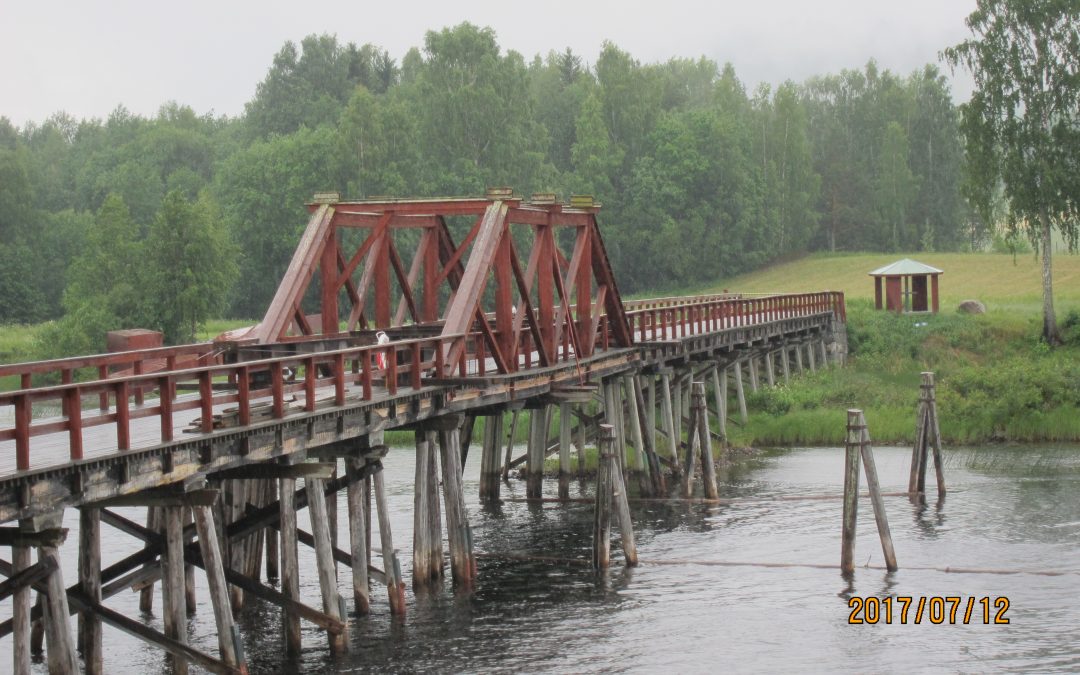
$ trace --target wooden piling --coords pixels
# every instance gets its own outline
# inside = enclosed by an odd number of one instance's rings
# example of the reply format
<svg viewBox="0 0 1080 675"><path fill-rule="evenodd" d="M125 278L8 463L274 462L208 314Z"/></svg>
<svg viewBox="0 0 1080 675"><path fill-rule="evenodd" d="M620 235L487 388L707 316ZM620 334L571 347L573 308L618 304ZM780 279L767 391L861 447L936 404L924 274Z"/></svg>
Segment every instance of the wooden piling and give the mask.
<svg viewBox="0 0 1080 675"><path fill-rule="evenodd" d="M187 645L187 638L184 561L183 517L181 505L161 507L164 524L166 545L162 563L162 597L164 632L167 637L183 645ZM174 654L170 656L172 663L172 672L177 675L185 675L188 671L187 661L181 656Z"/></svg>
<svg viewBox="0 0 1080 675"><path fill-rule="evenodd" d="M451 563L452 580L456 586L471 587L474 581L476 572L476 562L472 551L467 514L465 506L460 467L460 435L457 429L439 432L440 455L446 516L448 541Z"/></svg>
<svg viewBox="0 0 1080 675"><path fill-rule="evenodd" d="M527 443L526 488L527 496L533 498L542 496L543 470L546 452L548 425L549 420L548 413L550 408L546 405L531 411L528 439Z"/></svg>
<svg viewBox="0 0 1080 675"><path fill-rule="evenodd" d="M856 533L861 445L862 441L862 429L859 422L861 410L849 409L848 416L845 456L844 489L842 532L841 572L845 574L854 574L854 549Z"/></svg>
<svg viewBox="0 0 1080 675"><path fill-rule="evenodd" d="M721 376L721 370L718 365L714 364L710 370L710 374L712 382L716 408L717 409L719 432L722 439L726 442L727 438L726 426L727 422L727 380L726 369L723 370Z"/></svg>
<svg viewBox="0 0 1080 675"><path fill-rule="evenodd" d="M352 570L355 612L359 615L367 615L370 611L370 598L368 568L369 555L367 538L368 520L367 504L364 493L364 480L362 472L366 462L360 458L351 457L346 460L346 469L348 480L346 491L348 510L350 545L350 553L353 561Z"/></svg>
<svg viewBox="0 0 1080 675"><path fill-rule="evenodd" d="M661 376L661 420L663 431L668 443L668 451L671 461L673 479L677 480L681 474L679 462L678 437L675 431L670 375L665 371Z"/></svg>
<svg viewBox="0 0 1080 675"><path fill-rule="evenodd" d="M796 367L800 375L804 372L804 368L802 352L802 343L797 341L793 344L796 361Z"/></svg>
<svg viewBox="0 0 1080 675"><path fill-rule="evenodd" d="M927 385L928 434L928 440L932 443L939 500L944 499L946 491L943 468L942 446L936 404L936 386L933 372L922 372L923 383Z"/></svg>
<svg viewBox="0 0 1080 675"><path fill-rule="evenodd" d="M814 341L812 340L806 343L809 366L811 373L816 373L816 362L814 345Z"/></svg>
<svg viewBox="0 0 1080 675"><path fill-rule="evenodd" d="M25 586L18 589L13 596L13 674L18 675L29 675L31 660L31 589ZM12 561L14 573L18 573L31 567L31 552L28 546L12 546Z"/></svg>
<svg viewBox="0 0 1080 675"><path fill-rule="evenodd" d="M513 446L518 422L520 410L515 408L512 412L509 434L506 440L505 457L502 470L502 476L503 480L508 480L511 467Z"/></svg>
<svg viewBox="0 0 1080 675"><path fill-rule="evenodd" d="M740 418L743 425L748 424L748 416L743 383L741 362L738 361L732 365L735 376L736 392Z"/></svg>
<svg viewBox="0 0 1080 675"><path fill-rule="evenodd" d="M266 545L266 556L265 567L266 577L269 582L279 581L280 573L279 561L280 563L279 538L277 531L273 528L265 528L264 533ZM267 479L264 484L265 496L264 505L278 501L278 487L275 479Z"/></svg>
<svg viewBox="0 0 1080 675"><path fill-rule="evenodd" d="M628 501L628 496L621 472L613 469L610 473L610 497L613 503L620 530L621 542L623 548L626 566L631 567L636 566L638 562L636 543Z"/></svg>
<svg viewBox="0 0 1080 675"><path fill-rule="evenodd" d="M630 381L633 391L633 396L637 413L635 422L639 432L639 439L642 443L646 463L648 483L648 492L652 495L661 495L666 493L666 483L655 447L655 435L654 431L655 415L654 408L647 408L639 377L633 376Z"/></svg>
<svg viewBox="0 0 1080 675"><path fill-rule="evenodd" d="M295 495L296 478L280 478L279 483L279 493L281 557L281 591L289 600L300 601L299 584L298 547ZM283 622L287 657L298 657L301 652L301 628L299 615L285 608ZM200 540L203 535L200 529Z"/></svg>
<svg viewBox="0 0 1080 675"><path fill-rule="evenodd" d="M47 592L44 603L44 619L48 666L50 673L78 673L79 669L77 655L68 620L70 614L66 589L61 572L57 544L43 545L38 547L38 560L42 563L56 564L54 569L47 578Z"/></svg>
<svg viewBox="0 0 1080 675"><path fill-rule="evenodd" d="M102 599L101 585L100 514L98 509L90 507L83 507L79 509L80 516L79 535L79 579L82 593L93 602L100 603ZM91 612L80 611L78 622L79 627L78 642L79 648L83 655L86 675L99 675L103 672L102 627L100 619Z"/></svg>
<svg viewBox="0 0 1080 675"><path fill-rule="evenodd" d="M712 449L710 429L708 418L708 411L705 396L705 382L694 382L692 395L694 404L699 410L697 418L697 433L700 449L703 480L706 499L714 499L718 498L714 459L712 453Z"/></svg>
<svg viewBox="0 0 1080 675"><path fill-rule="evenodd" d="M197 601L195 575L195 566L189 563L185 563L184 571L185 589L185 600L187 615L190 617L195 616L197 609ZM183 511L183 524L185 529L189 531L193 528L193 516L190 507L185 507Z"/></svg>
<svg viewBox="0 0 1080 675"><path fill-rule="evenodd" d="M436 454L432 441L433 432L418 430L415 434L416 460L415 465L414 496L413 565L413 587L420 588L437 581L441 578L442 568L441 520L438 498Z"/></svg>
<svg viewBox="0 0 1080 675"><path fill-rule="evenodd" d="M862 427L860 443L860 452L866 475L868 488L873 507L877 527L887 569L895 572L898 568L883 498L880 488L869 433L863 413L860 411L858 417L858 425Z"/></svg>
<svg viewBox="0 0 1080 675"><path fill-rule="evenodd" d="M387 503L382 463L377 461L372 478L373 487L378 515L381 546L389 599L392 616L404 617L406 612L405 597L405 587L396 553L393 544L390 521L389 508Z"/></svg>
<svg viewBox="0 0 1080 675"><path fill-rule="evenodd" d="M484 417L479 494L481 501L488 503L498 502L500 496L500 457L502 448L503 418L502 412Z"/></svg>
<svg viewBox="0 0 1080 675"><path fill-rule="evenodd" d="M613 452L614 438L614 430L611 424L602 424L600 428L600 432L598 440L599 460L597 475L593 535L593 554L592 561L594 569L607 569L610 565L611 505L612 475L618 473Z"/></svg>
<svg viewBox="0 0 1080 675"><path fill-rule="evenodd" d="M153 608L154 586L154 582L151 581L140 589L140 597L139 608L142 613L151 613ZM146 526L151 531L161 533L161 528L160 513L156 507L147 507Z"/></svg>
<svg viewBox="0 0 1080 675"><path fill-rule="evenodd" d="M559 464L558 489L560 498L568 498L571 467L570 455L572 426L571 404L562 402L559 406Z"/></svg>
<svg viewBox="0 0 1080 675"><path fill-rule="evenodd" d="M760 387L757 364L757 358L752 353L747 360L750 379L751 391L753 393L757 393Z"/></svg>
<svg viewBox="0 0 1080 675"><path fill-rule="evenodd" d="M324 480L319 478L307 477L305 481L311 526L315 541L316 562L323 604L323 612L331 617L343 622L346 618L341 615L337 583L336 564L333 556ZM347 649L347 632L336 633L328 630L327 635L331 651L335 653L344 653Z"/></svg>
<svg viewBox="0 0 1080 675"><path fill-rule="evenodd" d="M579 479L584 479L586 472L586 456L587 434L588 432L586 423L583 418L579 423L577 430L576 449L577 447L577 471ZM586 412L585 406L582 406L581 412Z"/></svg>
<svg viewBox="0 0 1080 675"><path fill-rule="evenodd" d="M204 566L215 619L221 661L230 667L247 670L240 658L233 637L233 618L223 568L223 561L211 506L193 505L192 510L198 537L200 551ZM282 480L282 522L284 527L285 517L284 494L293 495L293 489L285 490ZM291 542L295 547L296 537L289 539L283 539L283 552ZM295 653L299 655L299 626L297 622ZM295 510L290 508L293 526L295 531ZM293 552L293 570L296 569L294 547ZM295 590L295 596L299 595L298 586ZM282 577L283 587L286 583L286 578Z"/></svg>
<svg viewBox="0 0 1080 675"><path fill-rule="evenodd" d="M775 375L773 359L775 353L771 351L766 351L763 356L766 367L766 371L767 383L769 387L775 387Z"/></svg>
<svg viewBox="0 0 1080 675"><path fill-rule="evenodd" d="M789 350L790 348L786 340L785 340L781 348L781 360L782 372L785 384L790 384L790 373Z"/></svg>
<svg viewBox="0 0 1080 675"><path fill-rule="evenodd" d="M630 465L632 471L638 479L639 489L642 494L651 496L653 492L647 469L641 420L637 394L634 384L636 378L632 374L622 377L622 387L626 404L626 422L623 433L625 435L625 428L629 427L631 440L634 447L630 457L632 461Z"/></svg>

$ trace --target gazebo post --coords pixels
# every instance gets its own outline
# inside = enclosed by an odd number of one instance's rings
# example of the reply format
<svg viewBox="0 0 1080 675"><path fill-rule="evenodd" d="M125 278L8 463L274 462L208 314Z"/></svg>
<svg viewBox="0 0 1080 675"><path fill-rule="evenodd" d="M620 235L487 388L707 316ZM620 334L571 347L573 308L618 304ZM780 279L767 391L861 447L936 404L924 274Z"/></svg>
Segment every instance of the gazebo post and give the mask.
<svg viewBox="0 0 1080 675"><path fill-rule="evenodd" d="M931 288L932 310L935 314L939 312L938 274L931 274Z"/></svg>
<svg viewBox="0 0 1080 675"><path fill-rule="evenodd" d="M882 281L880 276L874 276L875 286L875 310L882 310Z"/></svg>

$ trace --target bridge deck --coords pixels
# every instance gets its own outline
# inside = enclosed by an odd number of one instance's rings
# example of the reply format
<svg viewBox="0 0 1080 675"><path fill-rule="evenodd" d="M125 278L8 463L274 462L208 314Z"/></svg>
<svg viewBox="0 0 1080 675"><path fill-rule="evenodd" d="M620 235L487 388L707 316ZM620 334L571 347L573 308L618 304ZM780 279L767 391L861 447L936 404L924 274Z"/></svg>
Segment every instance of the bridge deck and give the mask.
<svg viewBox="0 0 1080 675"><path fill-rule="evenodd" d="M725 321L714 309L732 300L688 306L639 307L630 313L634 348L596 348L591 356L577 359L570 345L564 345L550 365L539 368L540 354L527 350L518 355L516 372L498 373L496 360L479 350L470 351L453 377L434 377L446 371L440 360L457 336L416 339L251 361L112 378L0 394L0 410L14 410L14 428L0 418L0 523L60 506L76 504L184 480L239 464L266 460L449 413L475 413L514 401L523 401L634 369L661 367L691 358L721 358L724 354L827 330L838 316L831 298L790 311L775 312L749 307ZM156 392L179 386L197 390L176 395L167 406ZM75 425L61 411L76 404L81 412ZM305 374L294 382L286 379L288 369ZM148 391L142 404L135 404L135 391ZM224 415L231 423L201 423ZM27 410L48 416L29 420Z"/></svg>

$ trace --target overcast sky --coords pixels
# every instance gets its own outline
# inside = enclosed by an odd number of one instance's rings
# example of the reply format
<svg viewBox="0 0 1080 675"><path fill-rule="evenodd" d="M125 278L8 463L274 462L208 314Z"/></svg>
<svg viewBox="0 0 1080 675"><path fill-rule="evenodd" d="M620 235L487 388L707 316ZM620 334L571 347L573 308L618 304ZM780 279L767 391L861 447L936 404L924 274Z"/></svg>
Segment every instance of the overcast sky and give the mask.
<svg viewBox="0 0 1080 675"><path fill-rule="evenodd" d="M938 62L938 51L967 37L964 19L974 8L976 0L713 0L622 1L558 0L525 4L504 0L420 0L361 2L220 0L159 3L152 0L0 0L0 114L20 126L62 110L77 117L105 117L120 104L139 115L152 116L163 102L175 100L201 113L239 115L285 40L297 42L310 33L332 33L342 42L372 43L386 48L398 61L411 46L422 46L425 31L468 22L495 28L501 48L515 50L529 57L569 47L592 64L607 39L644 62L700 56L734 64L739 78L751 88L760 82L776 83L863 65L871 57L883 68L906 74L928 62ZM970 92L969 80L963 73L954 79L954 99L965 100Z"/></svg>

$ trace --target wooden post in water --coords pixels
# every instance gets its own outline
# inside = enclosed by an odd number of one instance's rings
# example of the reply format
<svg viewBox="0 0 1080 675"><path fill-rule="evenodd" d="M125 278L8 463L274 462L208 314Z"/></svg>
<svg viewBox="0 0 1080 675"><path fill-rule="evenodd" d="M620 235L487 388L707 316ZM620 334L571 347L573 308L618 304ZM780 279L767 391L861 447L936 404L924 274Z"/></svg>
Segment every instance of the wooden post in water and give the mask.
<svg viewBox="0 0 1080 675"><path fill-rule="evenodd" d="M300 601L299 582L298 545L295 496L296 478L279 478L279 495L281 558L281 591L289 600ZM297 657L301 652L301 628L299 615L285 608L283 618L283 625L285 640L286 656ZM204 537L204 530L200 529L200 543ZM199 516L196 511L196 522L198 526ZM204 561L207 556L204 548ZM226 607L231 611L231 604Z"/></svg>
<svg viewBox="0 0 1080 675"><path fill-rule="evenodd" d="M941 449L941 440L936 407L936 386L933 372L923 372L920 393L920 398L916 418L916 437L909 479L909 492L921 498L925 493L926 472L929 461L929 449L933 447L933 453L939 499L944 498L946 491L943 469L943 461Z"/></svg>
<svg viewBox="0 0 1080 675"><path fill-rule="evenodd" d="M78 659L68 620L70 614L66 589L62 577L58 547L62 540L54 542L43 542L38 548L38 559L41 564L51 560L55 566L46 581L48 590L44 604L44 619L47 649L47 660L50 673L79 673Z"/></svg>
<svg viewBox="0 0 1080 675"><path fill-rule="evenodd" d="M578 432L576 444L577 450L577 470L579 479L584 479L586 471L586 456L587 434L588 430L584 419L581 419L578 426ZM585 405L581 405L581 412L586 414L587 410Z"/></svg>
<svg viewBox="0 0 1080 675"><path fill-rule="evenodd" d="M611 496L617 516L626 566L631 567L636 566L638 562L635 537L628 502L628 498L623 478L620 472L616 470L611 470Z"/></svg>
<svg viewBox="0 0 1080 675"><path fill-rule="evenodd" d="M193 505L192 509L198 538L201 556L204 564L210 596L214 614L221 660L229 666L246 670L246 666L239 657L233 638L233 618L223 568L223 559L211 506ZM290 489L284 490L285 481L283 479L281 508L282 514L282 532L285 533L285 494L291 501L295 486L295 480L290 480ZM296 570L295 559L296 536L282 540L283 552L290 543L293 547L293 569ZM297 616L295 654L299 655L300 645L299 620ZM291 509L292 529L295 535L295 509ZM298 600L299 594L297 585L293 598ZM286 578L282 577L283 590L286 586Z"/></svg>
<svg viewBox="0 0 1080 675"><path fill-rule="evenodd" d="M413 588L420 588L438 581L442 575L442 555L441 516L438 500L437 470L434 432L418 430L415 434L416 460L415 467L414 498L413 565Z"/></svg>
<svg viewBox="0 0 1080 675"><path fill-rule="evenodd" d="M642 425L638 400L638 393L634 384L637 378L633 375L626 375L622 380L624 395L627 404L626 409L627 418L625 426L629 426L631 437L634 447L634 451L631 456L631 470L638 476L639 490L643 496L652 496L653 492L646 462L646 456L642 431Z"/></svg>
<svg viewBox="0 0 1080 675"><path fill-rule="evenodd" d="M742 375L741 361L737 361L733 364L736 386L736 390L740 419L743 425L748 424L748 416L744 391Z"/></svg>
<svg viewBox="0 0 1080 675"><path fill-rule="evenodd" d="M714 459L712 453L711 435L708 418L708 412L705 395L705 382L695 382L693 386L693 395L694 403L699 409L697 433L699 440L705 497L710 500L718 498Z"/></svg>
<svg viewBox="0 0 1080 675"><path fill-rule="evenodd" d="M506 441L505 456L502 471L502 480L509 480L509 474L512 461L512 454L520 410L516 408L512 412L511 422L508 436Z"/></svg>
<svg viewBox="0 0 1080 675"><path fill-rule="evenodd" d="M673 432L674 449L673 460L677 466L679 463L679 453L683 436L683 421L684 411L681 378L681 374L676 370L671 382L672 391Z"/></svg>
<svg viewBox="0 0 1080 675"><path fill-rule="evenodd" d="M842 530L841 570L843 574L854 574L854 550L856 531L859 485L860 458L862 431L859 421L861 411L852 409L848 413L848 418L845 455L844 488Z"/></svg>
<svg viewBox="0 0 1080 675"><path fill-rule="evenodd" d="M671 390L671 379L669 371L662 371L661 376L661 422L663 431L668 443L668 451L671 461L673 479L678 480L681 473L679 462L679 442L675 429L672 397Z"/></svg>
<svg viewBox="0 0 1080 675"><path fill-rule="evenodd" d="M139 606L140 612L150 614L153 608L154 586L154 582L152 580L141 587L140 594L140 601ZM147 507L146 525L147 529L157 533L161 533L161 523L159 510L155 507ZM143 567L150 567L149 563Z"/></svg>
<svg viewBox="0 0 1080 675"><path fill-rule="evenodd" d="M649 492L653 495L660 495L666 493L666 482L664 478L659 459L655 449L654 416L654 408L647 408L639 377L633 376L630 381L637 413L635 423L640 432L639 439L642 444L647 467Z"/></svg>
<svg viewBox="0 0 1080 675"><path fill-rule="evenodd" d="M845 471L841 566L842 573L851 575L854 571L854 548L856 533L860 457L864 467L880 540L888 571L896 571L898 567L879 483L868 430L863 412L857 409L849 409L848 414Z"/></svg>
<svg viewBox="0 0 1080 675"><path fill-rule="evenodd" d="M348 479L346 491L348 512L352 577L353 577L354 603L357 614L366 616L370 611L370 595L368 569L369 554L367 540L367 525L369 517L367 510L367 503L364 497L364 485L363 470L367 461L356 457L346 458L346 474Z"/></svg>
<svg viewBox="0 0 1080 675"><path fill-rule="evenodd" d="M92 507L82 507L79 511L80 515L79 536L79 575L82 593L92 601L99 604L102 600L101 588L100 511ZM79 613L79 628L78 643L84 659L86 675L99 675L103 672L102 625L99 617L91 612L83 611Z"/></svg>
<svg viewBox="0 0 1080 675"><path fill-rule="evenodd" d="M502 412L485 417L482 444L481 471L479 492L480 500L486 503L493 503L500 500L500 458L502 447Z"/></svg>
<svg viewBox="0 0 1080 675"><path fill-rule="evenodd" d="M267 580L273 582L279 580L280 574L279 564L280 560L279 545L279 538L277 530L272 527L264 528L264 535L266 539L266 574ZM271 504L278 501L277 481L273 479L266 479L264 485L266 492L265 504Z"/></svg>
<svg viewBox="0 0 1080 675"><path fill-rule="evenodd" d="M31 588L23 586L16 591L13 597L13 672L16 675L29 675L31 664ZM12 546L12 554L13 572L18 573L31 567L32 561L30 548L24 545Z"/></svg>
<svg viewBox="0 0 1080 675"><path fill-rule="evenodd" d="M163 621L166 636L182 644L187 645L187 632L184 572L184 561L183 518L181 505L161 506L166 536L166 549L162 561L162 576ZM178 655L170 655L172 662L172 672L178 675L185 675L188 671L187 661Z"/></svg>
<svg viewBox="0 0 1080 675"><path fill-rule="evenodd" d="M722 439L726 442L727 438L726 426L727 422L727 377L726 368L722 369L715 363L710 371L717 410L719 430Z"/></svg>
<svg viewBox="0 0 1080 675"><path fill-rule="evenodd" d="M400 566L393 544L389 511L386 495L382 463L377 461L372 479L378 516L381 545L384 567L387 580L387 585L391 614L400 617L404 617L406 612L405 597L405 586L402 576Z"/></svg>
<svg viewBox="0 0 1080 675"><path fill-rule="evenodd" d="M611 505L612 475L619 472L615 465L613 448L614 440L614 431L612 425L604 424L600 426L598 442L599 460L597 473L593 536L593 552L592 561L594 569L607 569L610 564Z"/></svg>
<svg viewBox="0 0 1080 675"><path fill-rule="evenodd" d="M451 561L452 578L455 585L468 588L472 586L476 573L476 561L472 551L471 540L461 478L460 457L460 431L456 428L439 432L440 452L449 549Z"/></svg>
<svg viewBox="0 0 1080 675"><path fill-rule="evenodd" d="M548 412L550 407L545 406L531 410L527 450L526 475L526 493L529 498L542 498L543 473L549 424Z"/></svg>
<svg viewBox="0 0 1080 675"><path fill-rule="evenodd" d="M346 617L342 616L340 597L337 591L337 582L336 565L333 555L326 499L325 480L308 476L305 480L309 512L315 545L316 560L324 613L335 619L345 622ZM347 650L347 633L343 631L336 634L328 630L327 635L331 652L342 653Z"/></svg>
<svg viewBox="0 0 1080 675"><path fill-rule="evenodd" d="M875 519L888 571L894 571L898 569L893 543L878 479L869 433L863 413L860 411L858 415L858 426L862 427L860 446L860 451L866 475L868 487L874 511Z"/></svg>
<svg viewBox="0 0 1080 675"><path fill-rule="evenodd" d="M559 403L559 464L558 485L559 497L563 499L569 498L569 486L571 470L570 452L571 446L572 425L571 404L567 403Z"/></svg>

